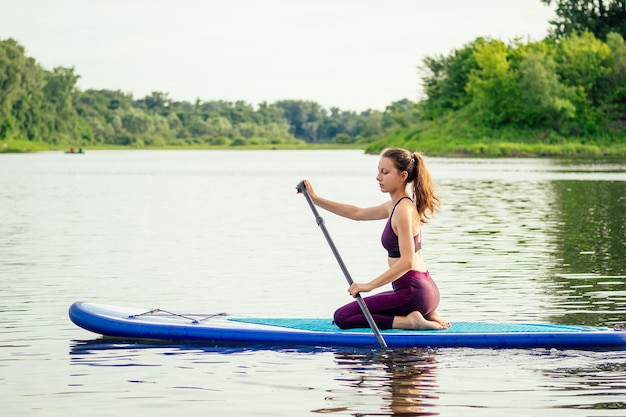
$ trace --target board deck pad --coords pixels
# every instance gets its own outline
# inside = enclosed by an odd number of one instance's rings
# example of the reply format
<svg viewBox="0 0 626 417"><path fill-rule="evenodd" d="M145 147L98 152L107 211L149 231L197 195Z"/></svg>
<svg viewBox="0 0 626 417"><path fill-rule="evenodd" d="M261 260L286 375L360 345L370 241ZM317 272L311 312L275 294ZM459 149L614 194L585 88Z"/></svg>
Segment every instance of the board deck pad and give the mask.
<svg viewBox="0 0 626 417"><path fill-rule="evenodd" d="M456 333L526 333L530 332L534 333L539 332L547 333L558 332L591 332L601 330L606 330L606 328L601 328L585 326L563 325L532 323L499 323L477 322L453 322L450 328L443 330L419 330L419 332ZM371 332L370 328L345 329L341 329L334 324L331 318L266 318L244 317L235 317L228 320L246 323L302 330L325 332ZM380 330L384 333L406 333L412 331L397 330Z"/></svg>

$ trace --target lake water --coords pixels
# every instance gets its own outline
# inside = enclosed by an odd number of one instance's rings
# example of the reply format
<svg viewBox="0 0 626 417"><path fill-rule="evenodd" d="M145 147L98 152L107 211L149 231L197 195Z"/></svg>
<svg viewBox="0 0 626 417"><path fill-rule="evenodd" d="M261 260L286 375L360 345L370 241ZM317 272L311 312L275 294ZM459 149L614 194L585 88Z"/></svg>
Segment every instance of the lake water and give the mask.
<svg viewBox="0 0 626 417"><path fill-rule="evenodd" d="M0 156L0 402L3 416L289 416L327 414L339 416L395 415L488 416L624 416L626 412L626 351L447 349L360 349L233 347L141 343L103 338L72 325L66 313L71 303L78 300L205 313L326 317L349 299L346 281L304 198L294 192L296 183L308 177L320 195L363 206L384 201L375 179L378 157L355 151L89 151L84 155L67 155L60 152ZM442 212L424 227L424 250L427 264L442 293L441 315L452 321L540 322L613 326L626 323L626 162L519 159L426 158L444 204ZM378 239L385 222L352 222L322 211L326 226L354 280L368 281L385 269L386 259Z"/></svg>

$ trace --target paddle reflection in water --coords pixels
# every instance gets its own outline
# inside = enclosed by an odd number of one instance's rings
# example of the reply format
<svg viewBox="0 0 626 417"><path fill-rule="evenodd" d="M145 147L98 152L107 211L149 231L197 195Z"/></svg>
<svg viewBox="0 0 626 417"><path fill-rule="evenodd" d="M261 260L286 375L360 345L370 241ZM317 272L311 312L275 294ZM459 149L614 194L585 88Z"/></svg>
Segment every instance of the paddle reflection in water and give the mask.
<svg viewBox="0 0 626 417"><path fill-rule="evenodd" d="M312 411L322 413L345 411L357 416L372 415L417 416L440 415L432 409L436 405L438 385L436 379L437 362L433 350L413 348L375 351L334 352L335 360L338 367L336 379L347 390L335 390L325 399L331 403L343 403L343 406L321 409Z"/></svg>
<svg viewBox="0 0 626 417"><path fill-rule="evenodd" d="M150 395L152 403L165 406L173 396L193 402L193 407L187 402L187 410L207 410L216 415L225 415L234 412L241 415L258 415L259 409L272 410L279 415L291 415L288 411L302 410L303 397L310 396L307 405L319 405L308 409L310 413L350 416L380 415L397 416L416 416L439 415L436 411L439 389L437 381L437 363L434 350L417 348L387 350L345 349L341 350L307 347L282 349L265 346L209 346L191 343L184 344L153 341L99 338L90 340L74 340L70 346L71 364L82 369L72 372L71 395L79 395L105 374L109 380L121 382L111 385L105 395L93 395L94 404L107 404L111 395L125 399L127 406L144 407L141 395ZM170 374L175 369L185 372L175 377ZM245 395L247 401L241 403L241 395ZM276 398L276 389L283 394ZM312 373L313 367L319 375Z"/></svg>

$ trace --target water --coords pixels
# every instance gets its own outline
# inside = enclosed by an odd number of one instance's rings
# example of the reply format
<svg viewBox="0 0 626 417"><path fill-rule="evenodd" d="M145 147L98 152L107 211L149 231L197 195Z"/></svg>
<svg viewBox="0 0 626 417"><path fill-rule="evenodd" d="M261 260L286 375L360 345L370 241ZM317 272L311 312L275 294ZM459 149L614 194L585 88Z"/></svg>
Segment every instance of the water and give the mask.
<svg viewBox="0 0 626 417"><path fill-rule="evenodd" d="M308 177L320 195L360 205L379 204L383 198L374 179L378 157L355 151L93 151L81 156L50 153L0 156L0 405L5 416L218 415L283 416L326 414L342 416L388 415L495 416L622 416L626 411L626 351L443 349L400 349L384 352L374 349L285 348L182 345L104 339L74 326L67 317L67 307L76 300L211 313L298 316L330 316L335 307L349 301L345 280L303 197L295 194L295 184ZM426 158L444 203L443 210L423 230L426 262L442 293L441 314L450 321L523 321L612 326L626 323L626 162L545 159L467 159ZM355 281L370 280L386 266L385 254L378 241L384 222L353 222L322 212L327 228Z"/></svg>

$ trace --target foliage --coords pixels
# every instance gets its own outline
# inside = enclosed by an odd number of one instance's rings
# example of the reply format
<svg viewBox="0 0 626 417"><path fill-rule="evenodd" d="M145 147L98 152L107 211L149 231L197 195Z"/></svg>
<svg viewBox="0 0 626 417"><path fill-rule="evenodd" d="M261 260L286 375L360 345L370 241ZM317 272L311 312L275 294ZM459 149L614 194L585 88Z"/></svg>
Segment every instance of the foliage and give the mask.
<svg viewBox="0 0 626 417"><path fill-rule="evenodd" d="M369 110L358 113L333 107L327 110L314 101L284 100L254 106L243 101L175 101L162 91L137 99L123 91L101 90L80 90L75 86L79 77L72 68L57 67L48 72L26 55L23 47L13 40L0 41L0 152L38 149L44 144L51 146L209 147L299 146L305 143L341 147L365 147L370 153L388 146L401 146L437 154L467 153L485 155L626 155L626 44L620 31L608 32L600 38L594 31L577 29L541 41L524 43L519 38L509 42L480 37L447 55L427 57L420 68L425 97L418 103L405 99L390 104L384 111ZM560 6L593 4L598 7L605 2L558 2ZM618 2L608 2L602 16L612 9Z"/></svg>
<svg viewBox="0 0 626 417"><path fill-rule="evenodd" d="M539 42L522 43L519 39L506 44L498 40L479 38L446 56L427 57L421 69L423 86L426 96L418 105L424 120L419 126L391 135L387 143L427 150L433 153L522 154L609 154L622 155L626 154L626 32L626 1L541 0L547 4L556 3L557 19L553 21L553 36ZM368 151L377 151L385 142L375 142L368 147Z"/></svg>
<svg viewBox="0 0 626 417"><path fill-rule="evenodd" d="M554 156L561 155L575 156L626 157L626 130L612 131L591 137L582 135L563 136L551 128L530 128L520 129L510 125L493 128L482 124L475 123L471 109L465 108L459 111L447 113L437 120L425 120L417 126L397 130L384 139L368 144L365 149L366 153L378 154L383 148L396 146L440 156L447 155L503 156L511 157L528 156Z"/></svg>
<svg viewBox="0 0 626 417"><path fill-rule="evenodd" d="M553 26L551 31L553 36L557 38L562 38L574 34L580 34L584 32L589 32L599 39L606 40L609 33L616 33L626 38L626 0L540 0L548 5L556 4L556 12L557 18L550 22Z"/></svg>
<svg viewBox="0 0 626 417"><path fill-rule="evenodd" d="M0 140L23 139L31 140L46 136L51 143L59 143L70 138L89 134L86 124L77 114L72 102L76 92L75 87L78 77L71 68L58 67L51 71L44 71L34 60L24 55L24 48L14 40L0 41Z"/></svg>
<svg viewBox="0 0 626 417"><path fill-rule="evenodd" d="M172 100L167 93L155 91L143 98L136 99L130 94L119 91L89 89L82 92L75 86L79 77L73 69L59 67L47 72L32 59L25 56L24 48L12 39L0 42L0 140L6 143L19 141L20 145L9 149L33 149L23 141L40 142L61 146L113 145L138 147L151 146L234 146L295 144L304 142L350 144L370 142L380 138L399 126L405 126L415 121L415 103L405 100L393 103L384 111L367 111L359 114L334 108L328 112L317 103L299 100L285 100L270 104L263 102L256 107L243 101L230 102L198 100L194 103Z"/></svg>
<svg viewBox="0 0 626 417"><path fill-rule="evenodd" d="M473 55L476 62L477 68L470 70L467 83L465 89L471 98L470 104L481 117L484 123L491 125L501 125L512 121L515 109L516 93L519 72L512 70L508 47L501 41L491 41L475 45Z"/></svg>
<svg viewBox="0 0 626 417"><path fill-rule="evenodd" d="M279 108L283 109L285 117L291 126L290 131L295 137L303 140L308 143L340 143L344 144L367 143L380 138L396 128L405 126L417 122L416 105L407 98L388 105L384 112L373 110L369 110L359 113L351 111L343 111L335 106L330 109L330 113L313 101L282 100L275 103Z"/></svg>
<svg viewBox="0 0 626 417"><path fill-rule="evenodd" d="M428 58L423 77L424 88L428 95L420 104L421 111L429 119L440 119L448 113L465 110L470 122L491 129L509 127L521 129L548 129L564 137L591 136L623 130L626 119L626 45L620 34L608 33L606 43L588 31L563 38L557 42L549 39L539 42L525 44L516 40L507 45L501 41L480 38L447 57Z"/></svg>
<svg viewBox="0 0 626 417"><path fill-rule="evenodd" d="M470 72L478 67L473 51L475 47L486 42L482 37L458 50L453 50L449 56L440 55L432 57L426 57L420 69L423 88L427 98L422 109L422 114L425 119L436 119L446 112L461 109L470 102L470 98L465 89Z"/></svg>

